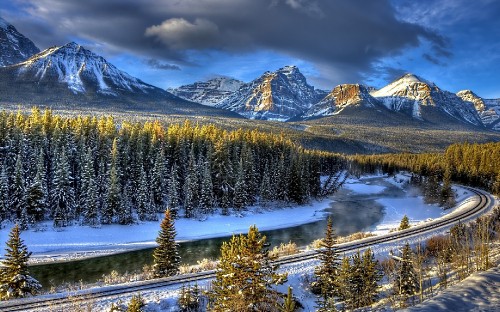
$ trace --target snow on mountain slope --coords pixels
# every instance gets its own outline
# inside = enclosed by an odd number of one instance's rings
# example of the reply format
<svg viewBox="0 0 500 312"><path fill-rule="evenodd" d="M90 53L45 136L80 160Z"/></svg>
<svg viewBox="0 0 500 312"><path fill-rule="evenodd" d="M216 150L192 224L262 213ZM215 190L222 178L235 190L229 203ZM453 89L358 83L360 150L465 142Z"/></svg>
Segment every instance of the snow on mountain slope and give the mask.
<svg viewBox="0 0 500 312"><path fill-rule="evenodd" d="M146 94L155 89L160 89L144 83L140 80L129 75L108 62L102 57L92 52L73 42L60 47L53 47L45 50L37 54L25 61L16 65L18 77L32 79L38 82L55 80L66 85L74 93L84 93L90 90L94 90L98 93L115 96L120 92L141 92Z"/></svg>
<svg viewBox="0 0 500 312"><path fill-rule="evenodd" d="M462 90L457 93L457 96L461 98L463 101L472 103L475 107L479 114L484 125L490 127L494 130L500 131L500 99L484 99L480 97L470 90Z"/></svg>
<svg viewBox="0 0 500 312"><path fill-rule="evenodd" d="M293 117L301 115L311 107L315 103L325 95L324 91L317 90L307 83L306 79L296 66L286 66L274 72L266 72L260 77L247 84L243 85L239 89L226 99L219 103L216 107L227 109L238 113L250 119L264 119L285 121Z"/></svg>
<svg viewBox="0 0 500 312"><path fill-rule="evenodd" d="M192 84L181 86L177 88L172 88L167 90L178 97L201 104L210 106L214 106L226 99L230 96L242 86L245 83L236 79L225 77L217 77L204 82L196 82Z"/></svg>
<svg viewBox="0 0 500 312"><path fill-rule="evenodd" d="M378 104L377 100L370 95L368 89L362 85L356 84L344 84L335 87L330 93L319 102L313 105L304 115L304 118L329 116L340 113L344 108L351 106L355 106L374 107Z"/></svg>
<svg viewBox="0 0 500 312"><path fill-rule="evenodd" d="M18 63L25 60L40 51L31 40L27 38L16 30L16 28L0 17L0 66L6 66Z"/></svg>
<svg viewBox="0 0 500 312"><path fill-rule="evenodd" d="M412 74L407 74L379 90L372 92L371 95L383 103L389 109L405 113L415 118L424 120L427 117L423 115L423 111L443 112L456 119L478 126L483 126L482 122L473 104L469 102L464 101L456 95L448 91L442 90L433 83Z"/></svg>

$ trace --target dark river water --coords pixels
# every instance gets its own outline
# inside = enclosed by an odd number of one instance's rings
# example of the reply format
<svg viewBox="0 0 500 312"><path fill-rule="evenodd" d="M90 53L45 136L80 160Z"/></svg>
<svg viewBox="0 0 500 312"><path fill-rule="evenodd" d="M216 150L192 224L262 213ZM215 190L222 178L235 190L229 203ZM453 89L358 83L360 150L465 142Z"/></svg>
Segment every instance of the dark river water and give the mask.
<svg viewBox="0 0 500 312"><path fill-rule="evenodd" d="M98 281L103 275L115 270L120 273L141 271L145 264L151 265L153 261L151 248L123 253L76 261L30 266L30 273L41 282L45 289L68 282L79 282L90 283ZM381 198L401 198L406 196L405 192L380 178L366 180L369 184L386 186L385 190L381 193L368 195L355 193L344 188L329 198L332 202L327 210L332 217L335 230L338 235L345 235L370 229L381 221L384 215L384 208L374 200ZM324 236L327 215L324 220L283 229L273 230L263 232L272 246L291 241L300 246L306 246L315 240ZM219 258L219 252L222 242L227 241L227 237L184 242L180 244L180 255L183 263L194 264L203 258L214 259Z"/></svg>

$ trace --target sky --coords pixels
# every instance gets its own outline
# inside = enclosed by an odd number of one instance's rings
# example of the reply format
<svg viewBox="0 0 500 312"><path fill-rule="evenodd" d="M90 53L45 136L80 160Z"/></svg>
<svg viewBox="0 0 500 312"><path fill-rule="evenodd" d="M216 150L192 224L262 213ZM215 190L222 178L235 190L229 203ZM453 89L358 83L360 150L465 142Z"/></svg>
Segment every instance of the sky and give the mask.
<svg viewBox="0 0 500 312"><path fill-rule="evenodd" d="M0 16L12 24L41 49L74 41L103 56L119 68L144 81L162 88L174 87L221 76L231 77L248 82L268 71L273 71L287 65L296 65L314 87L329 90L341 83L360 83L379 88L402 75L410 72L436 83L440 88L454 92L468 88L484 98L500 98L500 1L495 0L214 0L11 0L0 3Z"/></svg>

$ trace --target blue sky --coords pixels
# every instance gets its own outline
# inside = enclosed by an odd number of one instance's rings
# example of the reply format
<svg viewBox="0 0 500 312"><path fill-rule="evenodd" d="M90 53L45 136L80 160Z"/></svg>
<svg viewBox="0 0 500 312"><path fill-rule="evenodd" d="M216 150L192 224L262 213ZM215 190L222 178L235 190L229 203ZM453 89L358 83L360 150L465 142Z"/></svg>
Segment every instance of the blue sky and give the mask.
<svg viewBox="0 0 500 312"><path fill-rule="evenodd" d="M500 98L500 0L350 0L134 0L11 0L0 3L0 15L33 41L41 49L74 41L102 55L119 68L147 82L162 88L173 87L219 76L228 76L247 81L286 65L297 65L311 84L321 89L330 89L341 83L360 83L380 87L408 71L435 82L441 88L455 92L464 89L471 89L479 95L488 98Z"/></svg>

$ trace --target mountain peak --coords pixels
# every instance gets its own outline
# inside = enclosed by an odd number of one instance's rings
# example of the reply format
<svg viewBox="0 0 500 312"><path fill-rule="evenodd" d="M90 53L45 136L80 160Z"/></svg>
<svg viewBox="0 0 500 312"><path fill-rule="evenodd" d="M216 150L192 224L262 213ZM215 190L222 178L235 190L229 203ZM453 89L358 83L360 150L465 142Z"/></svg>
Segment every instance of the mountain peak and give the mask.
<svg viewBox="0 0 500 312"><path fill-rule="evenodd" d="M6 29L10 26L12 25L6 21L1 17L0 18L0 28Z"/></svg>
<svg viewBox="0 0 500 312"><path fill-rule="evenodd" d="M94 90L102 94L116 96L122 92L133 92L138 91L143 93L147 93L154 88L118 69L113 65L109 63L102 57L74 42L72 42L60 47L51 47L33 56L27 60L17 65L18 69L18 75L26 75L31 76L37 81L55 80L67 84L68 88L74 93L85 93L90 90Z"/></svg>
<svg viewBox="0 0 500 312"><path fill-rule="evenodd" d="M244 85L235 93L217 105L217 107L228 109L236 112L250 119L257 119L286 120L302 114L321 98L325 95L322 91L315 90L313 86L309 85L304 77L296 66L286 66L274 72L266 72L260 77Z"/></svg>
<svg viewBox="0 0 500 312"><path fill-rule="evenodd" d="M166 90L181 98L208 106L214 106L221 102L230 96L242 86L245 84L242 81L228 77L216 77L203 82L196 82L192 84L180 86L176 88Z"/></svg>

